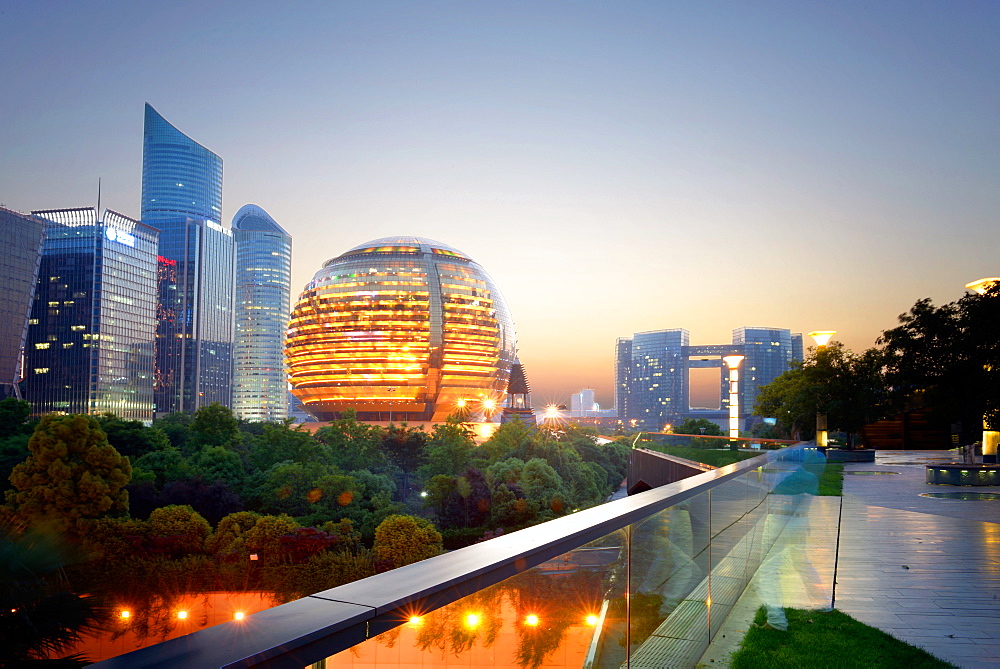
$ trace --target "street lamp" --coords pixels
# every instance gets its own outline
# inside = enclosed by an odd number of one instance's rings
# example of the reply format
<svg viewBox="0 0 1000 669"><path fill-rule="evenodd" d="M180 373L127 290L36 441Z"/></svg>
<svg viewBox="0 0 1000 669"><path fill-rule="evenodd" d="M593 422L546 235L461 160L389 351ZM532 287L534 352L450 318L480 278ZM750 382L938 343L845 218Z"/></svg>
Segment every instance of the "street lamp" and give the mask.
<svg viewBox="0 0 1000 669"><path fill-rule="evenodd" d="M997 459L998 443L1000 443L1000 432L991 429L984 415L983 423L982 446L983 463L996 463ZM984 294L991 288L1000 281L1000 277L987 277L966 284L966 289L971 290L980 295Z"/></svg>
<svg viewBox="0 0 1000 669"><path fill-rule="evenodd" d="M729 438L734 439L739 438L739 366L746 357L742 355L727 355L723 359L729 370Z"/></svg>
<svg viewBox="0 0 1000 669"><path fill-rule="evenodd" d="M826 448L828 444L827 419L826 413L817 411L816 418L816 446L820 448ZM815 341L817 348L817 354L825 347L836 333L836 331L815 331L808 334Z"/></svg>

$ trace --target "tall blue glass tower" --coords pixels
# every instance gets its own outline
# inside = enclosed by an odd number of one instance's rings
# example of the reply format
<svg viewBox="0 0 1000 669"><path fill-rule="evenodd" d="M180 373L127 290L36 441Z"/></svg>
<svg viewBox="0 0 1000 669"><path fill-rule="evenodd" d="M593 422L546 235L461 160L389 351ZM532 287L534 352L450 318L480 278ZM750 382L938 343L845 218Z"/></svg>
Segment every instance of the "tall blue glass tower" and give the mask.
<svg viewBox="0 0 1000 669"><path fill-rule="evenodd" d="M205 219L221 224L222 202L223 161L220 157L183 134L163 118L148 102L145 106L142 180L141 219L148 224L155 225L154 221L166 219Z"/></svg>
<svg viewBox="0 0 1000 669"><path fill-rule="evenodd" d="M236 276L235 329L232 409L240 418L257 421L281 421L288 416L288 384L284 358L284 340L290 314L291 236L259 206L248 204L241 208L233 219L232 228L237 249Z"/></svg>
<svg viewBox="0 0 1000 669"><path fill-rule="evenodd" d="M230 229L222 227L222 159L175 128L147 103L145 107L141 209L143 222L159 230L156 377L155 403L157 415L173 412L192 412L212 402L231 405L235 243Z"/></svg>

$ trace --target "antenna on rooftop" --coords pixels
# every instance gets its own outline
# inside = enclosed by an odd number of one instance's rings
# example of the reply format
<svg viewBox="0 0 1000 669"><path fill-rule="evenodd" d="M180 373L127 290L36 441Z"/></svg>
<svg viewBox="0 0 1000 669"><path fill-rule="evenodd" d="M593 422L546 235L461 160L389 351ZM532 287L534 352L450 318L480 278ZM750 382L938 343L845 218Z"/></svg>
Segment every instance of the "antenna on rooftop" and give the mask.
<svg viewBox="0 0 1000 669"><path fill-rule="evenodd" d="M101 177L99 177L98 189L97 204L96 215L100 218L101 196Z"/></svg>

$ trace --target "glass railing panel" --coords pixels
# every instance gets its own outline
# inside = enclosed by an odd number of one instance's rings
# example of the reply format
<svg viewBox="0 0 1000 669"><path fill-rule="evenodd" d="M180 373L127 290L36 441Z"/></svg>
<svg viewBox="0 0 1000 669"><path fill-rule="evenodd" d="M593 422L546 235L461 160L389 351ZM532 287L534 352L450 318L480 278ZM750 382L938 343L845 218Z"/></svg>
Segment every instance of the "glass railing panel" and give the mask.
<svg viewBox="0 0 1000 669"><path fill-rule="evenodd" d="M399 626L326 659L322 667L424 666L554 667L617 666L625 660L624 648L618 641L624 634L624 615L615 601L623 600L627 576L626 531L618 531L433 611L408 610L399 613Z"/></svg>
<svg viewBox="0 0 1000 669"><path fill-rule="evenodd" d="M628 646L632 659L641 666L664 666L664 661L708 645L708 576L710 563L712 490L708 490L671 507L630 528L631 581L633 594L629 602Z"/></svg>

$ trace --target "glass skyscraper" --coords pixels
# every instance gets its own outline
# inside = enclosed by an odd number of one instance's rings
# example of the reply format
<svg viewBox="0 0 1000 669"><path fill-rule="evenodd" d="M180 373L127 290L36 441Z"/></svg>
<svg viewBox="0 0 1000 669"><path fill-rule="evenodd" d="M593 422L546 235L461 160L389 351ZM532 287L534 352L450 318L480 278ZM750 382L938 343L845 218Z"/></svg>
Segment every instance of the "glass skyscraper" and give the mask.
<svg viewBox="0 0 1000 669"><path fill-rule="evenodd" d="M288 416L288 384L284 358L284 341L290 313L291 251L291 236L259 206L248 204L241 208L233 219L232 228L236 245L236 277L235 328L232 409L237 416L247 420L264 421L282 420Z"/></svg>
<svg viewBox="0 0 1000 669"><path fill-rule="evenodd" d="M26 396L35 414L54 412L95 414L109 412L130 420L151 421L153 417L153 392L156 295L157 230L108 209L100 221L94 208L37 211L33 214L48 221L29 326L25 357Z"/></svg>
<svg viewBox="0 0 1000 669"><path fill-rule="evenodd" d="M618 338L616 345L616 407L620 421L643 430L659 431L667 424L675 424L688 418L706 418L724 425L728 423L728 375L723 358L733 354L745 356L740 368L739 396L741 425L747 430L752 422L749 417L761 386L768 384L789 368L797 353L801 357L801 335L782 328L742 327L733 330L733 344L698 346L690 346L688 330L676 329L636 333L630 338ZM715 370L718 374L718 393L712 389Z"/></svg>
<svg viewBox="0 0 1000 669"><path fill-rule="evenodd" d="M142 180L141 220L153 226L157 220L207 219L222 224L222 200L223 164L220 157L183 134L163 118L148 102L145 107Z"/></svg>
<svg viewBox="0 0 1000 669"><path fill-rule="evenodd" d="M147 103L145 110L142 185L142 221L160 230L158 277L156 380L156 413L192 412L216 401L229 407L232 395L232 354L234 319L233 311L235 246L231 230L221 225L222 199L222 159L180 132Z"/></svg>
<svg viewBox="0 0 1000 669"><path fill-rule="evenodd" d="M45 225L44 221L32 216L27 216L0 207L0 399L20 396L18 382L21 376L21 364L28 324L28 320L37 279Z"/></svg>

